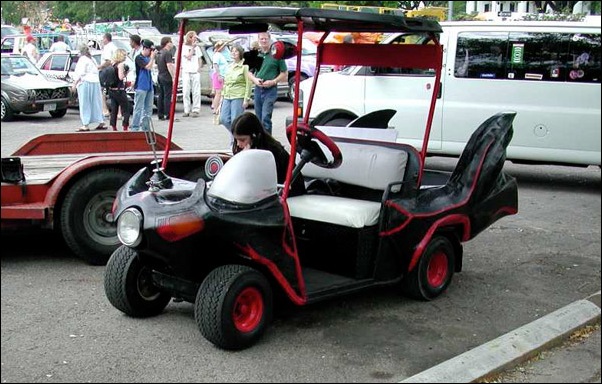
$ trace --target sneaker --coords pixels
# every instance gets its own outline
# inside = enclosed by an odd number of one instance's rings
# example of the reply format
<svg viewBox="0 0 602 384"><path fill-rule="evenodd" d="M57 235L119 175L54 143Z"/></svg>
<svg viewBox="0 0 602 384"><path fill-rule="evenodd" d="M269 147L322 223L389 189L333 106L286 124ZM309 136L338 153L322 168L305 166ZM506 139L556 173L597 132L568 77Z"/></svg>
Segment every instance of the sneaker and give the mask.
<svg viewBox="0 0 602 384"><path fill-rule="evenodd" d="M191 117L195 117L193 118L199 117L200 113L199 115L199 112L192 112Z"/></svg>
<svg viewBox="0 0 602 384"><path fill-rule="evenodd" d="M166 120L166 117L164 116L158 116L158 120Z"/></svg>
<svg viewBox="0 0 602 384"><path fill-rule="evenodd" d="M183 117L188 117L191 115L189 113L185 113L184 112Z"/></svg>

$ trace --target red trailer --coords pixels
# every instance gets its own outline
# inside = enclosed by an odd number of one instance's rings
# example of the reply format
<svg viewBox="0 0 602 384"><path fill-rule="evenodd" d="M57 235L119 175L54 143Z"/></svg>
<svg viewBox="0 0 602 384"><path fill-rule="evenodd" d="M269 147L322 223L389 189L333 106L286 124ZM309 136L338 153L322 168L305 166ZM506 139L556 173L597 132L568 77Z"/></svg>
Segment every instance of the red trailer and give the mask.
<svg viewBox="0 0 602 384"><path fill-rule="evenodd" d="M171 150L169 170L185 179L194 180L205 177L204 167L207 159L216 152L202 151L184 151L173 143L168 147L166 138L158 134L150 135L140 132L92 132L68 134L46 134L33 139L14 152L11 157L2 159L1 210L1 231L29 227L46 228L60 231L66 242L76 255L92 264L99 265L105 264L113 251L121 244L117 237L115 220L111 212L117 190L139 169L156 160L152 147L157 151ZM226 153L218 153L223 160L230 156Z"/></svg>

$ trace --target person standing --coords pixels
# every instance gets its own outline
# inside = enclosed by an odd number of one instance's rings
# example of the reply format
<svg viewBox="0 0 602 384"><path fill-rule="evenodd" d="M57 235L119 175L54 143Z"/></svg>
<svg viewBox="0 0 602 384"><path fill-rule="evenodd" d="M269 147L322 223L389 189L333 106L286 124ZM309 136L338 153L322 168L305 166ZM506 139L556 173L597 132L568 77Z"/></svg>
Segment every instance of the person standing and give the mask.
<svg viewBox="0 0 602 384"><path fill-rule="evenodd" d="M99 70L100 70L110 65L114 54L118 47L112 42L112 37L111 33L106 32L103 36L103 50L101 56L101 62L99 66ZM103 93L102 101L103 107L103 116L108 117L109 113L108 107L106 101L105 93Z"/></svg>
<svg viewBox="0 0 602 384"><path fill-rule="evenodd" d="M117 49L113 57L112 64L111 64L115 70L115 73L117 81L113 86L108 88L108 95L111 108L110 121L110 125L114 131L117 131L117 117L119 109L122 111L123 121L122 127L124 132L128 130L130 117L130 105L125 88L124 80L130 68L125 63L127 52L123 49Z"/></svg>
<svg viewBox="0 0 602 384"><path fill-rule="evenodd" d="M50 52L67 52L71 49L70 48L64 41L64 36L62 35L58 35L55 42L50 46L49 51Z"/></svg>
<svg viewBox="0 0 602 384"><path fill-rule="evenodd" d="M263 58L261 68L254 74L249 71L248 76L255 85L254 92L254 103L255 113L262 123L267 132L272 133L272 116L274 105L277 99L277 83L287 80L287 67L285 61L281 59L277 60L270 54L271 40L269 32L261 32L258 35L260 49L259 56Z"/></svg>
<svg viewBox="0 0 602 384"><path fill-rule="evenodd" d="M251 82L248 76L249 68L244 62L243 56L244 50L238 43L231 48L231 55L233 62L228 66L225 74L223 90L221 100L221 104L219 108L220 123L230 130L233 121L244 112L248 105L251 93Z"/></svg>
<svg viewBox="0 0 602 384"><path fill-rule="evenodd" d="M159 92L157 110L159 120L164 120L170 116L173 83L175 76L175 66L172 52L173 44L171 38L166 36L161 39L161 49L157 57L158 76Z"/></svg>
<svg viewBox="0 0 602 384"><path fill-rule="evenodd" d="M130 57L134 62L137 55L138 56L141 52L142 48L141 43L141 37L135 34L130 36L130 45L131 49L130 53Z"/></svg>
<svg viewBox="0 0 602 384"><path fill-rule="evenodd" d="M151 71L155 63L156 51L152 41L146 39L142 41L142 53L136 57L135 63L136 67L136 79L134 87L135 91L134 104L134 112L131 127L131 131L146 131L150 130L149 121L152 115L153 107L154 91Z"/></svg>
<svg viewBox="0 0 602 384"><path fill-rule="evenodd" d="M39 52L36 45L36 38L31 35L27 35L26 39L26 43L22 50L23 54L28 57L31 61L32 63L36 64L39 58Z"/></svg>
<svg viewBox="0 0 602 384"><path fill-rule="evenodd" d="M102 111L101 92L98 66L91 56L88 45L82 45L80 48L80 56L75 67L73 75L74 82L72 88L73 93L77 90L80 118L83 125L76 131L90 131L90 125L98 124L94 129L107 129L104 125Z"/></svg>
<svg viewBox="0 0 602 384"><path fill-rule="evenodd" d="M222 92L225 74L228 64L227 60L221 52L225 46L224 41L219 41L214 44L212 60L212 71L211 75L212 83L212 87L214 91L214 95L211 107L214 114L219 115L219 108L221 101Z"/></svg>
<svg viewBox="0 0 602 384"><path fill-rule="evenodd" d="M190 116L194 117L198 117L200 113L201 101L201 77L200 72L202 65L202 54L200 48L196 45L197 39L197 35L193 30L186 33L184 43L182 47L181 58L182 84L184 112L183 116L186 117Z"/></svg>

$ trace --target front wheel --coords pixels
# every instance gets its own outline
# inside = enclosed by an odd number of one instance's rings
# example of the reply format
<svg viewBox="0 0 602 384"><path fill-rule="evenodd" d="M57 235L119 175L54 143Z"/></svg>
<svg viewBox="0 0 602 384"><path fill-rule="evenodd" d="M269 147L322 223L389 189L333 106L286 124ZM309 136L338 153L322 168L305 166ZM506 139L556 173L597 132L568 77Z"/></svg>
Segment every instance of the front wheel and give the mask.
<svg viewBox="0 0 602 384"><path fill-rule="evenodd" d="M295 86L295 75L291 76L288 82L289 86L288 95L287 95L290 102L294 102ZM306 75L302 74L300 76L300 83L308 78Z"/></svg>
<svg viewBox="0 0 602 384"><path fill-rule="evenodd" d="M272 311L272 290L266 278L259 272L249 267L241 265L225 265L215 269L206 277L198 291L195 303L195 320L200 331L205 338L218 347L229 350L240 350L251 346L257 342L263 334L271 321Z"/></svg>
<svg viewBox="0 0 602 384"><path fill-rule="evenodd" d="M1 121L3 122L12 120L14 116L14 113L11 108L8 102L3 98L1 100L0 110L1 112Z"/></svg>
<svg viewBox="0 0 602 384"><path fill-rule="evenodd" d="M102 169L90 173L84 176L73 185L68 191L60 211L61 228L63 236L68 246L82 259L93 265L105 265L112 252L120 245L117 234L115 221L112 214L112 206L118 190L131 177L131 173L118 169Z"/></svg>
<svg viewBox="0 0 602 384"><path fill-rule="evenodd" d="M455 255L454 249L449 239L443 236L435 236L429 243L419 261L412 271L404 278L402 283L404 292L409 296L421 300L431 300L437 297L445 291L451 282L454 273Z"/></svg>
<svg viewBox="0 0 602 384"><path fill-rule="evenodd" d="M160 314L168 304L171 298L169 294L161 291L152 283L151 268L145 265L140 259L136 251L122 244L113 254L109 260L105 271L104 282L105 294L109 301L115 308L132 317L145 317L154 316Z"/></svg>

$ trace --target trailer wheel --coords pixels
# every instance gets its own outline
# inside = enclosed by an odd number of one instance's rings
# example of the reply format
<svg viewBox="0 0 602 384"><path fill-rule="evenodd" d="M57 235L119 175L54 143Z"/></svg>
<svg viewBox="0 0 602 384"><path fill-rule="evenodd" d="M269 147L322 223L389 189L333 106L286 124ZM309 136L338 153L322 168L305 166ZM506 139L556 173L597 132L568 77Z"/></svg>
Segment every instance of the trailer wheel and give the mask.
<svg viewBox="0 0 602 384"><path fill-rule="evenodd" d="M446 290L451 282L454 272L455 255L453 247L449 239L443 236L436 236L430 241L418 263L412 271L404 278L402 283L404 292L409 296L421 300L431 300L437 297Z"/></svg>
<svg viewBox="0 0 602 384"><path fill-rule="evenodd" d="M240 350L251 346L259 340L270 323L272 314L272 291L268 281L261 273L249 267L240 265L225 265L214 269L205 279L199 288L195 302L195 319L198 327L203 336L217 347L230 350Z"/></svg>
<svg viewBox="0 0 602 384"><path fill-rule="evenodd" d="M122 244L113 254L109 260L105 271L104 282L105 294L110 303L117 309L126 314L133 317L148 317L160 314L168 304L171 299L170 295L159 290L152 282L151 269L140 260L136 251Z"/></svg>
<svg viewBox="0 0 602 384"><path fill-rule="evenodd" d="M112 253L120 244L117 236L116 223L112 215L112 207L117 191L132 175L128 172L118 169L103 169L86 174L72 186L67 193L60 212L61 228L63 236L67 244L77 256L93 265L105 265Z"/></svg>
<svg viewBox="0 0 602 384"><path fill-rule="evenodd" d="M8 102L2 97L1 100L0 110L1 114L1 121L3 122L12 120L14 116L14 114Z"/></svg>

